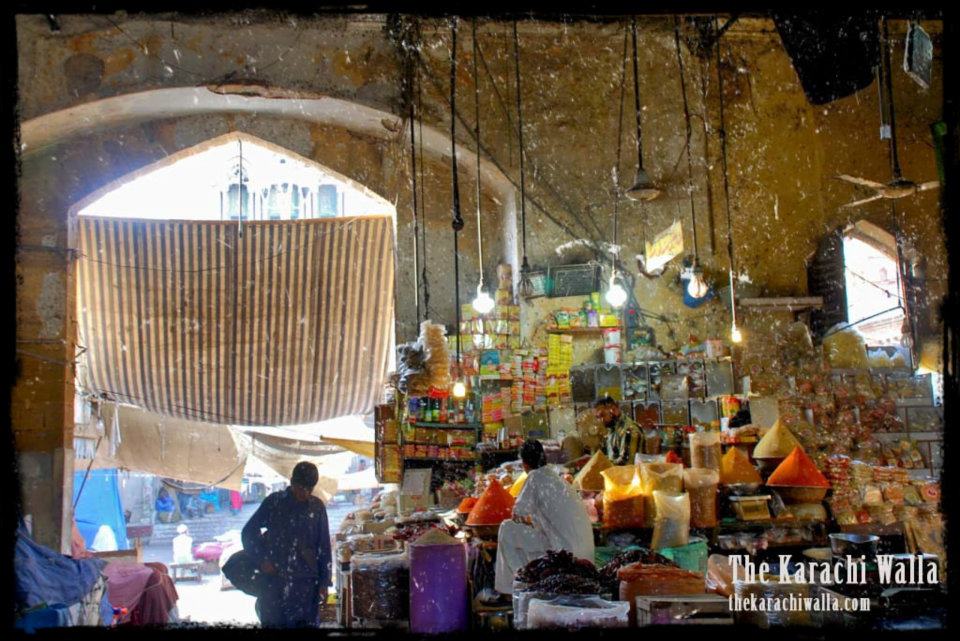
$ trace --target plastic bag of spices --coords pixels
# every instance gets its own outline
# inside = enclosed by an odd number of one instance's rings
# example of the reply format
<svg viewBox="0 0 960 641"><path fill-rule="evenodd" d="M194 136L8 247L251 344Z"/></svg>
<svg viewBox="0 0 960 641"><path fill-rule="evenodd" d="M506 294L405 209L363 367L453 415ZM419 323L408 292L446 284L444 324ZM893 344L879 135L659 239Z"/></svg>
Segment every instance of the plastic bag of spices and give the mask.
<svg viewBox="0 0 960 641"><path fill-rule="evenodd" d="M606 528L615 529L622 529L643 527L645 522L644 515L644 502L643 489L638 469L633 465L609 467L600 473L604 480L603 505L603 523Z"/></svg>
<svg viewBox="0 0 960 641"><path fill-rule="evenodd" d="M690 526L702 528L714 527L717 523L717 488L719 481L719 474L716 470L700 468L684 469L684 486L690 498Z"/></svg>
<svg viewBox="0 0 960 641"><path fill-rule="evenodd" d="M653 527L656 514L656 505L653 499L653 491L659 491L674 494L680 494L683 490L683 465L679 463L645 463L640 465L640 476L642 484L642 491L644 495L645 527Z"/></svg>
<svg viewBox="0 0 960 641"><path fill-rule="evenodd" d="M722 453L720 442L720 433L717 431L701 431L690 433L689 438L690 445L691 467L696 468L707 468L716 470L720 469Z"/></svg>
<svg viewBox="0 0 960 641"><path fill-rule="evenodd" d="M654 491L653 496L656 508L656 515L651 547L655 549L683 546L689 544L689 533L691 508L689 494L685 493L676 495L658 491Z"/></svg>

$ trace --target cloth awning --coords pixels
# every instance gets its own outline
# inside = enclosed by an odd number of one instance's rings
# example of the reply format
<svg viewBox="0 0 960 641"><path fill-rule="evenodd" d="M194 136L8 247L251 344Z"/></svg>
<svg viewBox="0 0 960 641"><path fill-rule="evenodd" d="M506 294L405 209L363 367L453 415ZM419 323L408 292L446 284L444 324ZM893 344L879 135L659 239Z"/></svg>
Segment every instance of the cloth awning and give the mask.
<svg viewBox="0 0 960 641"><path fill-rule="evenodd" d="M389 217L371 216L290 221L230 222L216 221L163 221L84 217L78 220L79 249L77 302L82 356L77 380L84 388L167 416L222 424L245 425L294 425L371 412L382 393L392 332L394 276L393 222Z"/></svg>
<svg viewBox="0 0 960 641"><path fill-rule="evenodd" d="M361 471L346 474L337 479L337 486L339 491L358 490L377 488L381 486L376 477L375 468L371 467Z"/></svg>
<svg viewBox="0 0 960 641"><path fill-rule="evenodd" d="M351 489L362 489L379 486L374 473L370 478L357 476L346 472L355 452L345 451L340 446L332 444L325 438L320 442L314 442L288 439L280 437L234 429L234 436L240 449L244 451L248 457L261 461L284 478L289 478L295 465L301 461L313 462L317 467L320 474L320 481L314 493L328 501L338 490ZM361 441L353 441L354 445L363 445ZM340 484L346 482L346 487Z"/></svg>
<svg viewBox="0 0 960 641"><path fill-rule="evenodd" d="M108 438L104 438L97 450L92 468L118 467L134 471L149 473L182 481L229 489L240 490L246 459L246 451L239 449L229 428L224 425L216 425L167 417L126 405L119 405L119 440L111 456ZM116 408L111 404L105 404L101 410L108 434ZM84 470L90 461L77 461L77 471Z"/></svg>

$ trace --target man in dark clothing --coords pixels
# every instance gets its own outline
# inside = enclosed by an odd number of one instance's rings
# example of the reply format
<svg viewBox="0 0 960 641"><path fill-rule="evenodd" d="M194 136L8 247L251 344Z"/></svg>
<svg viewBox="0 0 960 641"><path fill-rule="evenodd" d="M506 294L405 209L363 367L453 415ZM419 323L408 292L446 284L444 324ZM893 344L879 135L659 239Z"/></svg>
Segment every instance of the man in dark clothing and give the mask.
<svg viewBox="0 0 960 641"><path fill-rule="evenodd" d="M637 451L643 451L644 437L642 430L631 418L622 414L619 403L609 396L605 396L595 403L595 417L607 428L607 435L605 441L605 453L614 465L633 465Z"/></svg>
<svg viewBox="0 0 960 641"><path fill-rule="evenodd" d="M316 466L308 462L300 462L294 467L289 487L285 490L273 493L266 498L242 530L243 549L259 561L266 585L256 603L258 617L264 627L302 627L316 625L320 607L325 601L331 581L331 550L327 516L323 502L311 494L320 477Z"/></svg>

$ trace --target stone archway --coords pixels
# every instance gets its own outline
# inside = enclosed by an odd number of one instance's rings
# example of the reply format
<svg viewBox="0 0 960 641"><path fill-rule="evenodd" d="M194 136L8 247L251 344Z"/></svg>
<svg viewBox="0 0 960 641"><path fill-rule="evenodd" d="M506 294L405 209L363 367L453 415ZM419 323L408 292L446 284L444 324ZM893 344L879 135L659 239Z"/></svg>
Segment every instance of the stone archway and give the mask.
<svg viewBox="0 0 960 641"><path fill-rule="evenodd" d="M107 166L94 167L98 159L88 153L100 141L111 141L115 132L128 131L142 125L209 116L221 116L220 134L232 118L241 116L274 118L274 123L317 124L347 132L352 140L409 145L409 122L385 111L326 96L247 87L201 86L150 90L98 100L40 116L21 123L20 156L24 170L21 177L20 248L18 255L18 340L30 344L30 355L22 357L21 374L13 390L13 425L21 464L24 511L32 515L37 539L54 548L69 549L71 506L60 498L71 495L73 465L72 446L75 332L72 248L69 213L119 174L125 175L172 155L164 149L132 158L127 171L116 171L121 164L109 158ZM487 192L503 203L504 228L515 228L513 187L510 181L488 160L481 161L480 179ZM422 141L424 156L441 166L450 164L450 137L426 125L416 133ZM460 144L458 167L466 177L476 176L473 152ZM413 271L398 264L397 274L412 280ZM515 239L503 241L507 255L514 256ZM372 183L340 171L343 176L372 188ZM172 153L194 145L178 139ZM193 142L205 139L194 130L188 138ZM450 229L445 219L441 227Z"/></svg>
<svg viewBox="0 0 960 641"><path fill-rule="evenodd" d="M21 124L21 155L25 158L70 139L122 126L164 119L209 114L249 114L268 115L340 127L355 133L390 142L409 135L409 122L393 114L356 103L318 94L247 85L217 85L209 86L157 89L122 95L82 104L31 119ZM480 170L481 182L505 201L512 198L513 186L500 170L488 160L482 158ZM450 138L433 127L422 126L422 143L424 154L440 159L450 157ZM458 169L474 177L477 169L472 161L473 151L458 143Z"/></svg>

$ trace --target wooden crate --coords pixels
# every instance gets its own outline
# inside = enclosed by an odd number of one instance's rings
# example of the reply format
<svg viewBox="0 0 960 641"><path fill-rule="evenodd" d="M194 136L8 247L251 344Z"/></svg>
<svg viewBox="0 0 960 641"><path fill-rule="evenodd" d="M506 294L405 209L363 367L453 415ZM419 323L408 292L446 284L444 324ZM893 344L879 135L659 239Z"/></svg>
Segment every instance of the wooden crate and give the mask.
<svg viewBox="0 0 960 641"><path fill-rule="evenodd" d="M638 626L670 624L733 624L733 619L729 609L728 599L717 594L704 594L700 595L652 596L639 596L635 599L637 622Z"/></svg>

